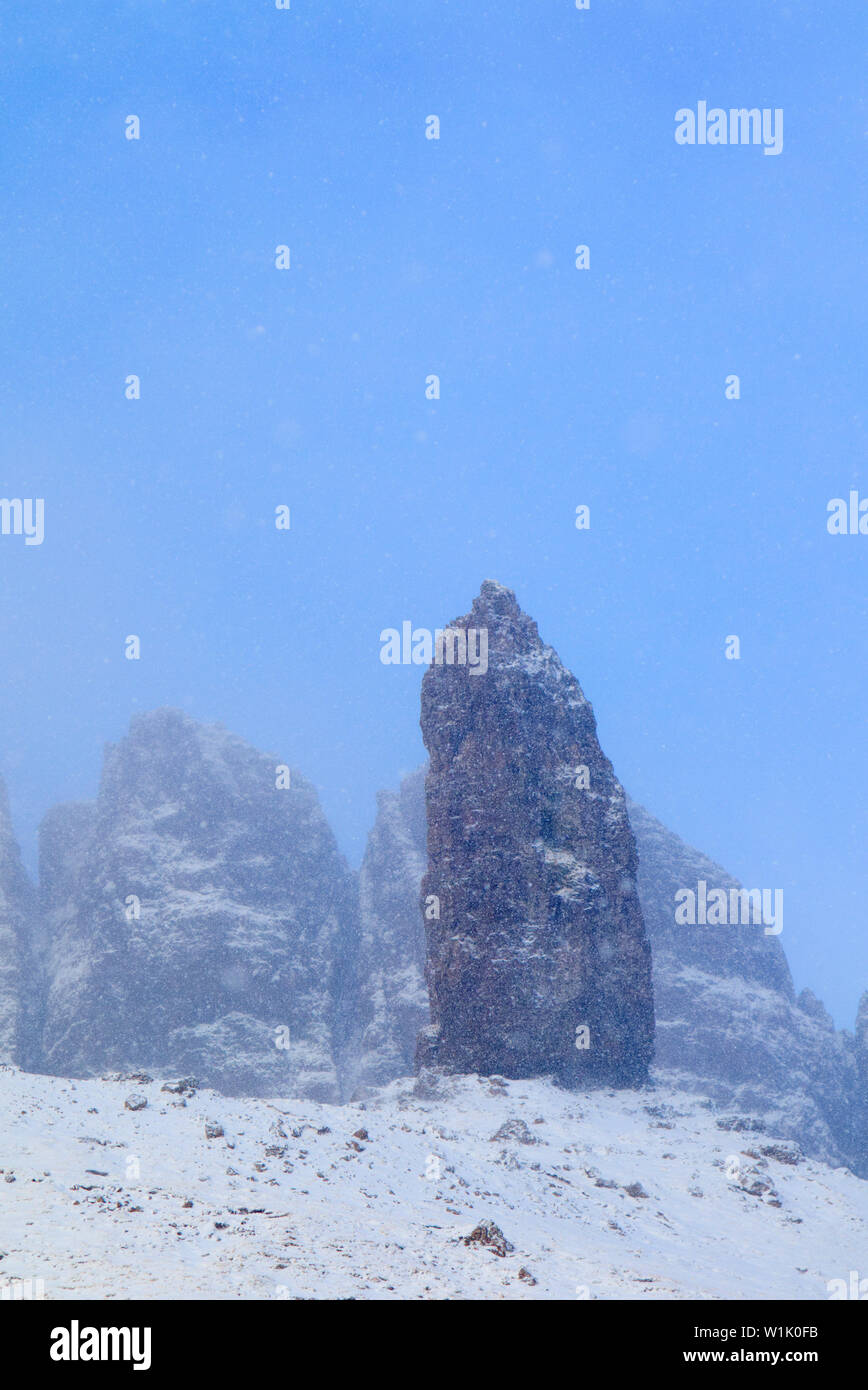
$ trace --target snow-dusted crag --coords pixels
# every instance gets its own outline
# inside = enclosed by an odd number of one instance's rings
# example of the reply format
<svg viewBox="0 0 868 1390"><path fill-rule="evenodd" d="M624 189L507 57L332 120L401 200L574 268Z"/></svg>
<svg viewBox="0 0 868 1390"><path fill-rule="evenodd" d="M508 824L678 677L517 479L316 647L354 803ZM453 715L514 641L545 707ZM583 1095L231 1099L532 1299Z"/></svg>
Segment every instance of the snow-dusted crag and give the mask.
<svg viewBox="0 0 868 1390"><path fill-rule="evenodd" d="M345 1058L345 1090L350 1097L362 1086L378 1086L410 1072L418 1033L429 1017L428 996L424 978L425 938L419 903L420 883L426 865L425 768L406 776L398 790L379 793L377 819L369 837L359 877L359 910L358 993L350 1043Z"/></svg>
<svg viewBox="0 0 868 1390"><path fill-rule="evenodd" d="M466 1071L556 1075L573 1082L623 1004L649 1036L642 939L636 930L634 884L653 962L657 1079L798 1141L811 1154L868 1176L868 994L863 999L854 1035L839 1031L809 989L796 997L781 940L754 925L688 926L675 923L675 896L683 888L739 889L738 881L627 799L626 808L638 852L638 877L621 791L597 743L593 714L579 687L505 589L487 583L463 625L488 629L489 671L476 676L460 665L431 666L423 687L423 727L432 755L427 818L424 767L381 798L359 876L347 870L310 785L293 770L288 789L276 787L277 762L227 732L165 709L137 718L128 737L108 751L98 801L54 807L40 829L40 903L23 869L0 787L0 1060L71 1076L141 1068L190 1074L225 1093L347 1099L411 1073L420 1032L420 1060ZM591 1027L589 1054L574 1048L575 1027ZM434 1029L425 974L427 925Z"/></svg>
<svg viewBox="0 0 868 1390"><path fill-rule="evenodd" d="M39 1001L39 979L34 936L37 922L35 891L22 865L19 848L12 829L6 787L0 780L0 1060L15 1062L23 1066L32 1065L38 1053Z"/></svg>
<svg viewBox="0 0 868 1390"><path fill-rule="evenodd" d="M781 939L754 925L688 926L675 922L675 894L704 880L707 890L741 888L736 879L659 823L640 805L628 803L639 850L639 890L652 947L657 1039L656 1066L671 1073L669 1080L731 1108L765 1117L777 1132L800 1141L807 1151L834 1163L845 1160L864 1173L867 1159L858 1132L866 1097L860 1089L855 1044L847 1033L838 1033L824 1007L808 989L796 997Z"/></svg>
<svg viewBox="0 0 868 1390"><path fill-rule="evenodd" d="M653 1050L654 1027L649 952L636 885L636 851L621 787L599 745L593 711L578 685L507 588L486 580L470 614L454 621L452 629L487 643L487 669L435 659L423 678L421 728L431 758L426 784L428 867L423 883L431 1025L420 1033L418 1060L461 1072L498 1072L512 1077L551 1074L568 1083L594 1079L628 1085L644 1080Z"/></svg>
<svg viewBox="0 0 868 1390"><path fill-rule="evenodd" d="M808 989L796 996L781 939L754 926L692 927L675 924L675 892L704 880L710 889L741 887L733 876L682 840L629 798L628 809L637 845L639 894L652 951L656 1024L656 1054L653 1075L678 1088L712 1098L721 1110L753 1117L827 1161L846 1163L868 1176L868 994L863 998L854 1038L837 1030L823 1007ZM391 921L407 924L417 912L421 880L418 849L406 852L410 830L424 815L424 767L385 802L400 826L392 835L382 871L388 878ZM391 971L406 984L408 999L422 987L423 971L411 932L405 927L390 940ZM409 1073L414 1050L406 1041L398 1058L393 1045L382 1057L381 1080ZM372 855L368 893L377 899L380 860ZM421 999L416 1017L420 1030L428 1021L427 998Z"/></svg>
<svg viewBox="0 0 868 1390"><path fill-rule="evenodd" d="M310 785L293 769L290 786L278 788L277 761L218 726L203 726L175 710L160 710L134 719L128 736L107 751L99 796L94 808L58 807L46 820L41 841L43 912L50 929L43 1069L76 1077L129 1066L191 1072L204 1083L232 1094L294 1094L334 1101L340 1092L335 1056L340 1049L345 975L354 951L355 887Z"/></svg>

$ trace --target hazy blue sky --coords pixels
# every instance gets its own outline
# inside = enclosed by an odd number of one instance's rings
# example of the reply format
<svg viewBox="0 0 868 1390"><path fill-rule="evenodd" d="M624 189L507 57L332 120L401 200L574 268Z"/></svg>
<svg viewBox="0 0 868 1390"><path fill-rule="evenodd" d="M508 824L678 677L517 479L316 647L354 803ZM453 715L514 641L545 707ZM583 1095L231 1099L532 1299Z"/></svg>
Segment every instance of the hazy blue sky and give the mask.
<svg viewBox="0 0 868 1390"><path fill-rule="evenodd" d="M132 712L169 703L230 728L299 765L315 783L344 850L358 863L378 790L423 759L417 712L421 667L383 667L378 633L407 619L432 628L466 611L484 576L510 585L594 701L603 746L629 792L750 885L785 889L784 943L799 987L809 983L845 1025L868 982L868 742L865 725L868 538L827 535L827 500L864 487L864 60L867 14L862 0L764 5L754 0L594 0L584 13L570 0L295 1L286 13L267 0L60 0L5 7L0 18L3 360L0 375L0 495L45 498L45 543L0 535L3 770L28 864L34 865L36 824L51 803L95 794L104 741L121 738ZM698 103L784 109L784 151L675 144L675 110ZM292 506L292 531L274 530L276 504ZM724 400L726 374L741 375L742 400ZM142 660L124 660L128 633L141 635ZM576 244L591 246L591 271L574 269ZM274 269L275 246L291 246L292 270ZM124 399L127 374L141 375L141 401ZM577 504L591 505L591 531L574 529ZM726 635L741 636L741 661L724 659ZM425 400L427 374L442 377L442 399ZM140 116L141 140L124 139L127 115ZM427 115L441 117L441 140L425 140Z"/></svg>

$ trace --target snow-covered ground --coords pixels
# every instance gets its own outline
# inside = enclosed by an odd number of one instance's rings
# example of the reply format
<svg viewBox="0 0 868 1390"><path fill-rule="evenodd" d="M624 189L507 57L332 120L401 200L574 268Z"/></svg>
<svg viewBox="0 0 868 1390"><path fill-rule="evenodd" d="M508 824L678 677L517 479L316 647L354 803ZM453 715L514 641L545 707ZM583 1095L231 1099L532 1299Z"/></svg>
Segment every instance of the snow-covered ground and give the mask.
<svg viewBox="0 0 868 1390"><path fill-rule="evenodd" d="M478 1077L397 1081L364 1103L338 1107L303 1101L231 1100L206 1090L184 1095L161 1091L162 1079L72 1081L0 1069L0 1281L43 1280L46 1299L205 1298L827 1299L827 1281L868 1275L868 1182L806 1159L764 1132L719 1128L721 1116L706 1103L659 1085L639 1092L570 1094L543 1080L506 1082ZM514 1250L503 1255L463 1239L483 1222L494 1221ZM132 1096L147 1097L146 1109L125 1108Z"/></svg>

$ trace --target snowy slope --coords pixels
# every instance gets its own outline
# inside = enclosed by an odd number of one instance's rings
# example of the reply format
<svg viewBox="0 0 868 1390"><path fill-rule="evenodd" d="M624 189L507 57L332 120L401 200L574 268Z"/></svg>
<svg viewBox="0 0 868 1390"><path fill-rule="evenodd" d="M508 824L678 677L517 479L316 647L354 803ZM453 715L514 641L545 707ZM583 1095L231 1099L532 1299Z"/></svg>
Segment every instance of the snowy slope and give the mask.
<svg viewBox="0 0 868 1390"><path fill-rule="evenodd" d="M719 1128L730 1121L700 1099L658 1087L630 1092L568 1093L543 1080L504 1082L475 1076L396 1081L361 1104L338 1107L309 1101L230 1099L207 1090L185 1095L162 1092L160 1079L70 1081L0 1066L1 1279L43 1279L46 1298L632 1298L747 1298L826 1299L828 1280L868 1271L868 1184L846 1171L804 1159L763 1132ZM515 1249L502 1256L463 1239L483 1220L494 1221ZM124 1108L135 1095L148 1099L145 1109ZM206 1138L206 1121L225 1131Z"/></svg>

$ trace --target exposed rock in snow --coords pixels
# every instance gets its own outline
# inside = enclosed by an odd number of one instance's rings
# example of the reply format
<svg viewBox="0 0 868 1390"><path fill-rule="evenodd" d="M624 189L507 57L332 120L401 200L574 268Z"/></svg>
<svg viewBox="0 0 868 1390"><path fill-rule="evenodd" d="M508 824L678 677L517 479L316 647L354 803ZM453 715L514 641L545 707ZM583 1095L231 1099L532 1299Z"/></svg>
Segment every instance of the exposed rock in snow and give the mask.
<svg viewBox="0 0 868 1390"><path fill-rule="evenodd" d="M280 1091L337 1100L339 1084L335 1059L345 964L353 956L354 880L337 849L312 787L294 771L288 787L278 785L277 762L218 726L202 726L177 711L160 710L134 719L128 737L107 751L99 797L94 809L60 808L48 818L42 840L43 901L51 932L43 1065L48 1071L80 1076L116 1067L147 1066L197 1074L203 1083L253 1095Z"/></svg>
<svg viewBox="0 0 868 1390"><path fill-rule="evenodd" d="M463 1238L465 1246L479 1245L501 1258L514 1252L515 1247L506 1239L502 1231L494 1222L489 1220L481 1223L468 1235Z"/></svg>
<svg viewBox="0 0 868 1390"><path fill-rule="evenodd" d="M37 919L35 890L22 865L19 848L12 829L6 787L0 780L0 1060L12 1061L22 1065L33 1065L38 1056L39 1011L39 979L35 937Z"/></svg>
<svg viewBox="0 0 868 1390"><path fill-rule="evenodd" d="M454 620L453 631L487 633L487 671L466 664L431 663L422 682L421 728L431 758L427 779L428 866L421 891L426 903L427 967L432 1024L420 1034L419 1057L457 1071L500 1072L507 1076L554 1074L567 1083L597 1079L628 1086L644 1079L652 1053L654 1028L649 950L636 888L636 853L622 789L599 745L593 712L580 687L517 604L513 591L485 580L469 615Z"/></svg>

